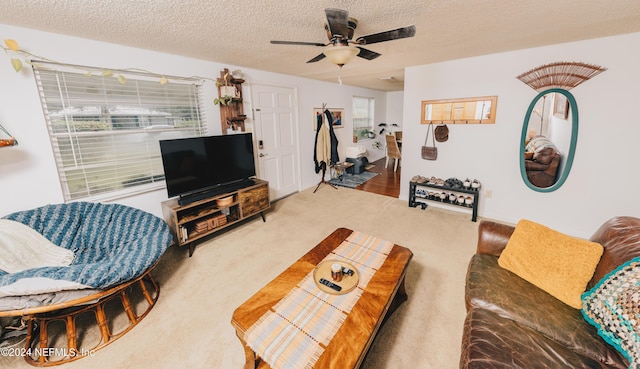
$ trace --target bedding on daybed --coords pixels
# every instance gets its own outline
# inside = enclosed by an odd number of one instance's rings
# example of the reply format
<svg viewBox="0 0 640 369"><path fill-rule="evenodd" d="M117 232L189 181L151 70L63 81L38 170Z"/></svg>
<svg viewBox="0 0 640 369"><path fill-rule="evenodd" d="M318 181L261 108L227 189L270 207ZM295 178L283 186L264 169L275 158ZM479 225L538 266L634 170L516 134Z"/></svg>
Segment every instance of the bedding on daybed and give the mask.
<svg viewBox="0 0 640 369"><path fill-rule="evenodd" d="M72 251L56 245L51 242L37 231L22 223L7 219L0 219L0 259L0 270L9 273L14 273L34 268L48 266L67 266L72 263L74 256Z"/></svg>
<svg viewBox="0 0 640 369"><path fill-rule="evenodd" d="M12 296L38 295L70 290L89 289L104 290L140 276L143 272L153 265L166 250L171 242L171 233L163 220L147 212L122 205L84 202L75 202L66 204L47 205L39 208L10 214L5 219L21 222L40 233L54 244L71 251L74 255L73 262L68 266L49 266L34 268L14 273L0 272L0 298ZM51 301L55 296L41 296L35 300ZM29 301L29 299L18 298L4 301Z"/></svg>

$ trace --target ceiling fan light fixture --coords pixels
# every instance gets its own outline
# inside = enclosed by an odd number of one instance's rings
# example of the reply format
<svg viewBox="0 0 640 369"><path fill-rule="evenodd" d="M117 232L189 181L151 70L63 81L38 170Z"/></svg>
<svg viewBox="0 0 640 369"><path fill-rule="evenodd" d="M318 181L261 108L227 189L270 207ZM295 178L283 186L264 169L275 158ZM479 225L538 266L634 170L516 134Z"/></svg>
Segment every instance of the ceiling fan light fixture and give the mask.
<svg viewBox="0 0 640 369"><path fill-rule="evenodd" d="M329 61L339 66L346 64L352 60L360 51L360 49L354 46L338 45L334 45L329 47L323 52Z"/></svg>

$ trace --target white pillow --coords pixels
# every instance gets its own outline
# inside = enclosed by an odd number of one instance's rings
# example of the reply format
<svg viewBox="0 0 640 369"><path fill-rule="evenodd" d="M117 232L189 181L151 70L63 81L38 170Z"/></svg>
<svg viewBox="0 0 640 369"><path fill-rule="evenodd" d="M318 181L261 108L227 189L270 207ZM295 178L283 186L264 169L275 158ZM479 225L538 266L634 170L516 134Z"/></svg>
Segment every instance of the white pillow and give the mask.
<svg viewBox="0 0 640 369"><path fill-rule="evenodd" d="M50 266L69 266L75 257L72 251L55 245L37 231L19 222L6 219L0 219L0 269L8 273L14 273L34 268Z"/></svg>

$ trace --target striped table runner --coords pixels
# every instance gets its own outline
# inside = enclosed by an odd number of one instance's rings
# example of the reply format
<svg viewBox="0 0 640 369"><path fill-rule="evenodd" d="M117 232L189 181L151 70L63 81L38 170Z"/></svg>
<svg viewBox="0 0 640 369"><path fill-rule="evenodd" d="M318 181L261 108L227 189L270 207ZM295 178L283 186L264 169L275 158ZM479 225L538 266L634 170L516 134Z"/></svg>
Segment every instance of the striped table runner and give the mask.
<svg viewBox="0 0 640 369"><path fill-rule="evenodd" d="M345 320L348 314L355 305L374 274L382 265L393 246L391 242L355 231L323 260L341 260L351 263L357 268L360 277L357 288L345 295L334 295L323 292L315 285L312 271L306 276L279 302L246 331L244 340L272 369L311 369L315 364Z"/></svg>

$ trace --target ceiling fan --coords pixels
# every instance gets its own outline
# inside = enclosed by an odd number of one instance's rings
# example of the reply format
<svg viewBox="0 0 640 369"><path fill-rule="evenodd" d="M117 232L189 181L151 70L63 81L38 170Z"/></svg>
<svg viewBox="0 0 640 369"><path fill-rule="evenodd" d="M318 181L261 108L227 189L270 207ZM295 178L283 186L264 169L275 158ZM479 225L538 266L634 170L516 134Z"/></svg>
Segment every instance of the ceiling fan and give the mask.
<svg viewBox="0 0 640 369"><path fill-rule="evenodd" d="M326 57L330 61L340 67L347 63L356 55L367 60L372 60L382 55L358 45L366 45L416 36L415 35L416 30L414 25L358 37L357 39L353 40L354 32L357 27L358 21L354 18L349 17L348 12L344 10L329 8L325 10L327 22L325 28L329 40L327 43L315 42L281 41L272 40L271 44L294 45L303 45L325 47L325 51L306 62L311 63L319 61Z"/></svg>

